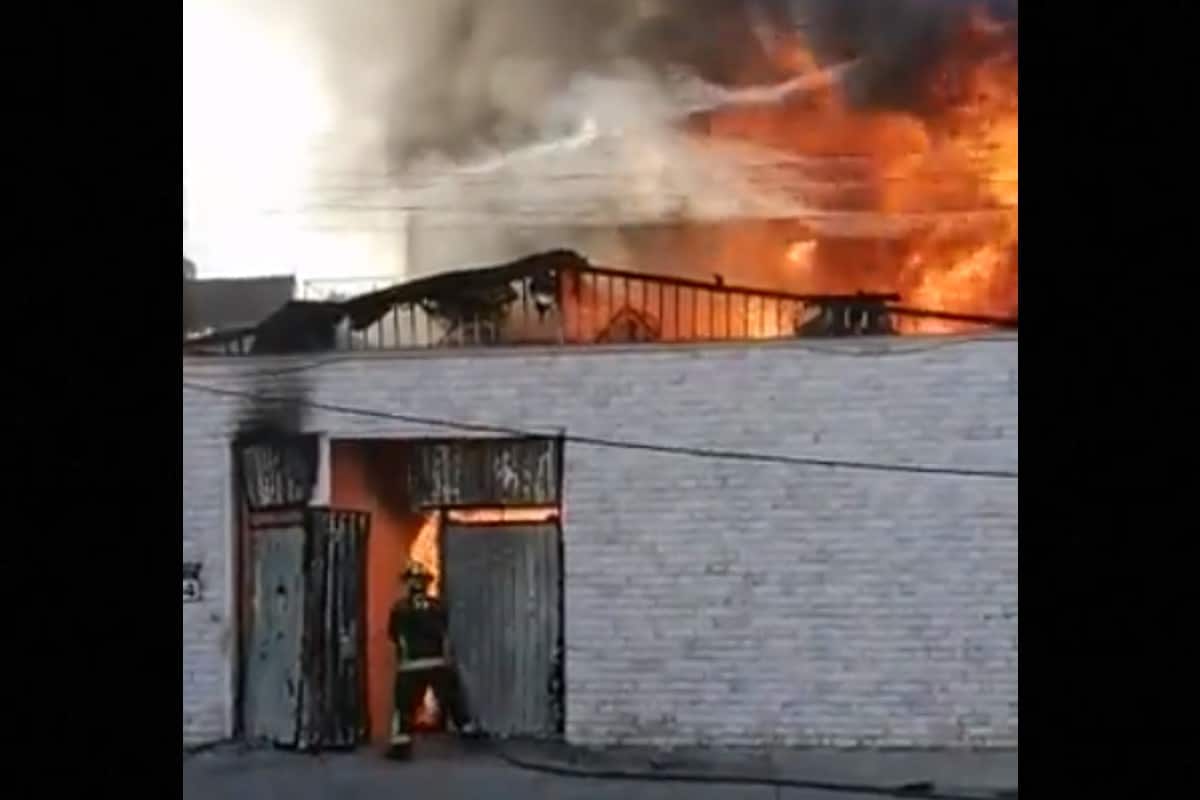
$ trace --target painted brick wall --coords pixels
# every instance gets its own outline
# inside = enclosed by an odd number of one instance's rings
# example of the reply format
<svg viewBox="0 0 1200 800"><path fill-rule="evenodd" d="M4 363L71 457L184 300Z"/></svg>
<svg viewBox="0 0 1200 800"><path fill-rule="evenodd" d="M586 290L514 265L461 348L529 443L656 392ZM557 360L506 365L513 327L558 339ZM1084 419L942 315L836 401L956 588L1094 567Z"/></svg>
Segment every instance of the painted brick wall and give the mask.
<svg viewBox="0 0 1200 800"><path fill-rule="evenodd" d="M1017 485L1015 480L918 475L723 461L570 444L566 456L565 535L568 737L573 742L961 745L1014 745L1017 739ZM971 341L899 339L736 346L354 357L285 376L291 392L303 377L311 401L522 428L565 429L574 434L837 459L1008 469L1017 468L1017 339L1003 337ZM229 514L228 444L241 402L184 389L184 554L205 563L206 602L184 607L184 740L221 736L229 726L229 594L225 591ZM317 410L307 414L306 428L343 436L446 435L445 430ZM271 392L271 381L249 378L249 361L185 361L186 381ZM268 371L301 361L263 363Z"/></svg>

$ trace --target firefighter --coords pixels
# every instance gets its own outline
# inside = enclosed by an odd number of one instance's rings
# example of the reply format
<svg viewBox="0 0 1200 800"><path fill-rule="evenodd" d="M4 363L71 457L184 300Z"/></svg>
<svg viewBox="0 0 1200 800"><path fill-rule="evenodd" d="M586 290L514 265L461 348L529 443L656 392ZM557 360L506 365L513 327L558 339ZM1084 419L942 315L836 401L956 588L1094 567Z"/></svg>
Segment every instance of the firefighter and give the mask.
<svg viewBox="0 0 1200 800"><path fill-rule="evenodd" d="M411 743L412 719L427 690L431 687L441 708L445 710L461 734L474 735L477 731L466 710L457 673L451 663L446 614L436 599L428 595L428 588L434 576L422 563L412 561L401 576L401 582L405 589L404 596L394 605L389 618L389 637L395 646L397 654L397 669L395 683L392 746L396 753L406 753Z"/></svg>

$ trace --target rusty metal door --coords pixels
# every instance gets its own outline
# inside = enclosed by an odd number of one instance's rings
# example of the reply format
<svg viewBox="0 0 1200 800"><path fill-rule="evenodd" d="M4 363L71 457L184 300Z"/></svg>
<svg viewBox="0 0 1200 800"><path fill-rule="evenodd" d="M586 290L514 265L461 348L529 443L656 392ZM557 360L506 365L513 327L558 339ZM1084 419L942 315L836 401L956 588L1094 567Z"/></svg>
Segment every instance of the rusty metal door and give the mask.
<svg viewBox="0 0 1200 800"><path fill-rule="evenodd" d="M332 509L307 509L301 522L292 525L251 530L253 573L250 642L246 672L244 712L247 739L302 749L350 748L365 740L368 727L366 689L366 547L370 519L367 513Z"/></svg>
<svg viewBox="0 0 1200 800"><path fill-rule="evenodd" d="M561 622L559 529L556 523L473 526L448 523L443 530L444 593L449 613L450 636L471 711L484 731L495 736L552 737L558 732L557 690Z"/></svg>
<svg viewBox="0 0 1200 800"><path fill-rule="evenodd" d="M245 725L248 738L286 746L294 745L297 740L297 715L301 686L301 659L305 601L304 552L306 536L302 526L278 529L261 529L252 533L253 580L251 630L246 677Z"/></svg>
<svg viewBox="0 0 1200 800"><path fill-rule="evenodd" d="M368 513L335 509L310 509L307 516L307 589L306 628L303 652L303 697L298 745L301 749L350 748L365 740L368 728L366 686L366 550L370 518Z"/></svg>

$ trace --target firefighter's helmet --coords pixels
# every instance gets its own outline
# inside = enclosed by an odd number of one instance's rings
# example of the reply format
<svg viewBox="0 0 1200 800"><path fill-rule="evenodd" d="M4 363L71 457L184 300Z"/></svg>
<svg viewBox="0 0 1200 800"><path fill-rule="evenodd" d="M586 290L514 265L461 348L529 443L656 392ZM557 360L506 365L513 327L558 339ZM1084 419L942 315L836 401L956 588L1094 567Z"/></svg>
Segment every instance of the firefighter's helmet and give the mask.
<svg viewBox="0 0 1200 800"><path fill-rule="evenodd" d="M425 565L418 561L414 560L409 562L402 575L403 581L409 585L419 585L423 587L428 586L433 580L433 574Z"/></svg>

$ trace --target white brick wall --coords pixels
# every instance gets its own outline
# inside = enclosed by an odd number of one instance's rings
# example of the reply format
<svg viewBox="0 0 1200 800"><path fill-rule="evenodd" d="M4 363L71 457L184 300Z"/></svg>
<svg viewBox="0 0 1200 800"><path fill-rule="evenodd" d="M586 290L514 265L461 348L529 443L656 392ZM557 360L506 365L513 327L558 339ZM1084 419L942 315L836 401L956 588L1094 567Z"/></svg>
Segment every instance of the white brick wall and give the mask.
<svg viewBox="0 0 1200 800"><path fill-rule="evenodd" d="M570 444L566 456L565 537L568 737L572 742L1013 745L1017 738L1017 481L869 472L710 460ZM520 351L350 358L306 372L312 401L523 428L565 428L573 434L839 459L1017 469L1017 341L1002 337L975 341L897 339L716 347ZM239 413L238 401L184 390L184 555L204 562L206 602L184 607L184 737L195 741L227 734L230 717L227 443ZM337 436L447 435L445 430L313 411L305 427ZM271 384L247 379L250 362L187 360L186 380L267 392ZM286 367L301 360L264 363L263 369Z"/></svg>

